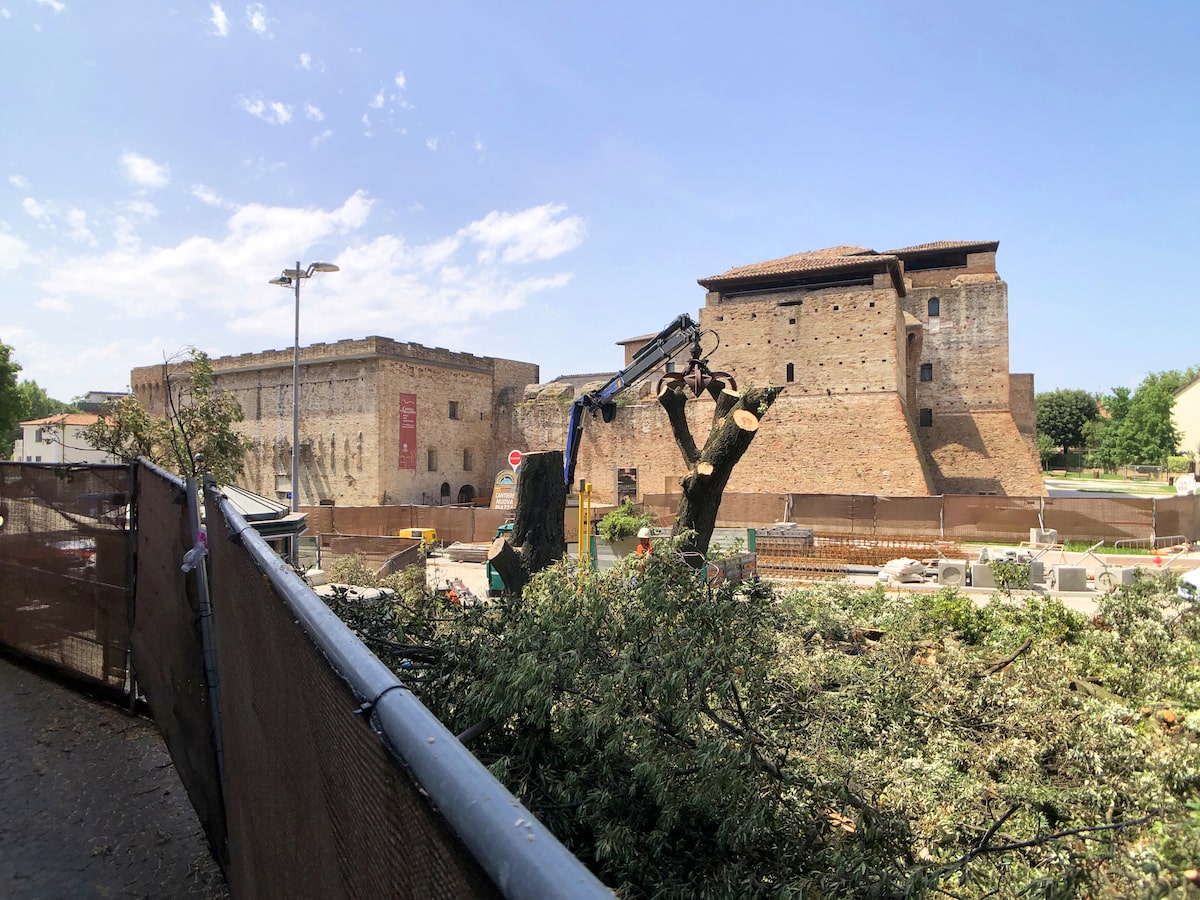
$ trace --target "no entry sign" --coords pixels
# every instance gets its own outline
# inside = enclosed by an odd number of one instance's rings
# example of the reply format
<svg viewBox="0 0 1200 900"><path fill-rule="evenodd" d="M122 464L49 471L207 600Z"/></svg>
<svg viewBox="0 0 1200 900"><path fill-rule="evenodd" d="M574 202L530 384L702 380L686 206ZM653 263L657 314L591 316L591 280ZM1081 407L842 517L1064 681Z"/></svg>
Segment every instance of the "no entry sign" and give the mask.
<svg viewBox="0 0 1200 900"><path fill-rule="evenodd" d="M508 457L508 461L511 467L515 470L519 467L522 457L520 450L512 450Z"/></svg>

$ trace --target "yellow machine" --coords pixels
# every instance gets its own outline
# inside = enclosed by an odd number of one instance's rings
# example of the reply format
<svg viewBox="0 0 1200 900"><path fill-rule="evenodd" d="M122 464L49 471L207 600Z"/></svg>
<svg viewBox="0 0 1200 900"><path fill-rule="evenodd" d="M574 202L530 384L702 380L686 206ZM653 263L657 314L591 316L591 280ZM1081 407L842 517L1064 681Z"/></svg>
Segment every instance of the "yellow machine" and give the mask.
<svg viewBox="0 0 1200 900"><path fill-rule="evenodd" d="M406 528L399 531L398 536L407 538L420 540L428 546L436 544L438 539L436 529L432 528Z"/></svg>

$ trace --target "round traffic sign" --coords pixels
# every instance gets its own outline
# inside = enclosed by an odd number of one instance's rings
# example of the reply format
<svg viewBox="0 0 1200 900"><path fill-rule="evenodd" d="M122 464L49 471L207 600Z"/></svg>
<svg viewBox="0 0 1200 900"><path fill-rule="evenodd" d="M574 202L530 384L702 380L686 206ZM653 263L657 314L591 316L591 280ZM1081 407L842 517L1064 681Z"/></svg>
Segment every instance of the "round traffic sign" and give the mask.
<svg viewBox="0 0 1200 900"><path fill-rule="evenodd" d="M508 462L513 469L517 469L521 463L522 455L519 450L512 450L508 457Z"/></svg>

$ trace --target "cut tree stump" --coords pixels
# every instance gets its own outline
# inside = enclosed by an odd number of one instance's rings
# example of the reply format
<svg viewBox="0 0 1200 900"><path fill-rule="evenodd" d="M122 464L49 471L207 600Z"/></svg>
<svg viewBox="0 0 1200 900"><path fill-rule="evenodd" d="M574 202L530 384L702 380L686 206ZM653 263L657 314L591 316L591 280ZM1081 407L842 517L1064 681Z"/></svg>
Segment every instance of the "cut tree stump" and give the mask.
<svg viewBox="0 0 1200 900"><path fill-rule="evenodd" d="M488 551L488 559L501 577L506 593L520 594L533 574L560 560L566 552L564 521L567 491L563 476L564 458L562 450L526 453L522 458L519 472L513 530L509 536L495 539Z"/></svg>

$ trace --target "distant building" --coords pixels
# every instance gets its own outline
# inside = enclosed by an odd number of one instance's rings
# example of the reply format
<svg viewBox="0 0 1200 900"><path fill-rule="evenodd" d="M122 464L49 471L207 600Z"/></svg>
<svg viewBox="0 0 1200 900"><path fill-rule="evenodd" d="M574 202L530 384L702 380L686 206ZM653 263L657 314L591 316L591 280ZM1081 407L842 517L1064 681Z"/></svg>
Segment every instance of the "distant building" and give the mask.
<svg viewBox="0 0 1200 900"><path fill-rule="evenodd" d="M123 397L128 396L128 392L90 391L78 400L73 401L73 405L77 406L82 413L102 413L105 405L116 401Z"/></svg>
<svg viewBox="0 0 1200 900"><path fill-rule="evenodd" d="M119 461L106 453L91 446L84 437L85 429L100 419L98 415L86 413L66 413L20 423L23 436L13 444L13 461L56 463L110 463Z"/></svg>
<svg viewBox="0 0 1200 900"><path fill-rule="evenodd" d="M1196 459L1200 461L1200 375L1183 386L1176 392L1172 415L1173 422L1180 435L1179 450L1184 453L1192 453Z"/></svg>
<svg viewBox="0 0 1200 900"><path fill-rule="evenodd" d="M786 387L727 488L732 491L901 495L972 494L1044 495L1036 449L1033 376L1009 374L1007 287L995 271L996 242L944 241L880 253L860 246L841 246L738 267L698 282L708 291L698 322L719 335L720 345L711 355L711 367L732 373L740 385L772 384ZM661 410L655 402L624 405L614 423L585 426L577 471L592 482L602 500L613 500L621 488L628 492L631 469L642 493L675 492L685 469ZM528 439L528 449L562 446L565 441L564 391L548 388L538 403L519 409L518 428ZM695 437L706 437L713 404L705 397L689 404ZM651 335L620 342L627 363Z"/></svg>
<svg viewBox="0 0 1200 900"><path fill-rule="evenodd" d="M521 399L525 385L538 381L537 365L464 353L372 336L300 348L299 453L299 505L369 506L407 503L444 504L472 502L478 496L489 496L496 473L507 466L506 457L514 447L513 408ZM237 428L253 443L240 484L263 497L285 500L291 493L293 351L289 349L211 359L217 389L231 392L240 403L245 419ZM166 413L162 364L133 369L130 386L144 407L158 416Z"/></svg>

